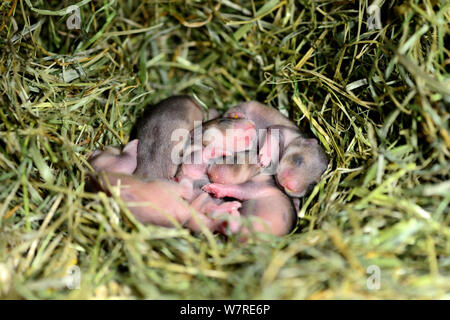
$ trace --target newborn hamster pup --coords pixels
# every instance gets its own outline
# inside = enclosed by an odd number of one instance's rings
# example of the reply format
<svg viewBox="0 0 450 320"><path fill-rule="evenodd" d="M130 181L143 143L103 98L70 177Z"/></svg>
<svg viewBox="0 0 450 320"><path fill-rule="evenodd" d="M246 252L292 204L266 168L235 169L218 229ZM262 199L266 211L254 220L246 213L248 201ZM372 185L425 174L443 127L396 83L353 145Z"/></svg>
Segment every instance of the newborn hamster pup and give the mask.
<svg viewBox="0 0 450 320"><path fill-rule="evenodd" d="M153 107L147 108L144 113L137 126L137 139L140 140L137 151L137 166L134 173L142 177L155 178L165 178L169 179L175 176L178 164L173 162L171 157L172 149L181 141L171 141L171 135L175 130L184 129L188 132L194 128L194 122L203 120L205 113L199 104L192 98L188 96L172 96L160 102Z"/></svg>
<svg viewBox="0 0 450 320"><path fill-rule="evenodd" d="M293 197L302 197L310 191L319 181L323 172L327 169L328 160L326 155L316 139L304 137L299 130L277 125L268 128L264 143L259 152L259 164L262 168L267 167L271 164L274 164L276 169L275 176L278 183L285 191L289 195Z"/></svg>
<svg viewBox="0 0 450 320"><path fill-rule="evenodd" d="M276 179L278 183L285 191L289 195L293 197L302 197L311 191L320 180L321 176L325 171L328 164L328 160L326 154L318 144L317 139L304 139L299 137L293 141L287 146L286 150L281 159L276 172Z"/></svg>
<svg viewBox="0 0 450 320"><path fill-rule="evenodd" d="M105 150L96 150L92 153L88 159L88 161L95 171L106 171L120 173L132 173L136 168L136 161L138 144L138 140L134 139L125 146L122 151L120 149L113 147L106 147Z"/></svg>
<svg viewBox="0 0 450 320"><path fill-rule="evenodd" d="M243 234L243 240L253 231L268 233L279 236L285 235L291 231L295 224L297 217L292 202L289 197L282 192L275 184L272 176L264 175L258 175L249 181L244 183L235 185L231 184L224 184L212 183L204 186L203 190L208 192L219 198L231 197L242 201L242 208L239 210L241 217L255 217L260 219L253 219L250 228L239 222L230 223L230 232Z"/></svg>
<svg viewBox="0 0 450 320"><path fill-rule="evenodd" d="M108 184L112 187L120 187L119 195L135 218L142 223L147 223L167 227L172 227L177 223L196 232L200 231L200 227L193 215L193 209L198 213L198 217L211 231L215 231L218 225L223 224L223 220L212 219L213 213L224 214L236 214L241 205L238 201L225 202L217 204L209 195L205 193L196 199L189 205L186 201L192 197L192 186L188 184L178 183L164 179L144 180L132 175L106 172L100 177L103 190L112 193L112 189L108 188Z"/></svg>
<svg viewBox="0 0 450 320"><path fill-rule="evenodd" d="M198 195L197 193L203 185L209 182L206 172L210 160L224 155L231 154L251 148L256 140L256 130L253 122L245 119L214 119L206 122L202 124L202 129L197 132L195 128L191 135L190 145L186 145L182 164L176 176L176 181L189 180L194 186L194 196Z"/></svg>
<svg viewBox="0 0 450 320"><path fill-rule="evenodd" d="M316 139L309 139L304 136L293 122L283 115L276 109L255 101L250 101L238 105L230 109L225 113L224 117L249 119L254 122L258 130L267 128L267 132L259 132L259 164L261 168L267 168L271 163L275 166L270 173L276 174L276 179L279 184L290 196L297 197L302 197L319 181L322 174L326 169L328 160L324 152ZM273 134L274 131L280 134L278 135ZM269 141L276 144L277 145L270 144Z"/></svg>
<svg viewBox="0 0 450 320"><path fill-rule="evenodd" d="M246 182L259 173L260 167L256 163L256 156L251 159L251 153L247 151L241 152L231 156L226 157L223 161L223 163L214 163L208 166L207 173L210 181L215 183L226 184L240 184Z"/></svg>

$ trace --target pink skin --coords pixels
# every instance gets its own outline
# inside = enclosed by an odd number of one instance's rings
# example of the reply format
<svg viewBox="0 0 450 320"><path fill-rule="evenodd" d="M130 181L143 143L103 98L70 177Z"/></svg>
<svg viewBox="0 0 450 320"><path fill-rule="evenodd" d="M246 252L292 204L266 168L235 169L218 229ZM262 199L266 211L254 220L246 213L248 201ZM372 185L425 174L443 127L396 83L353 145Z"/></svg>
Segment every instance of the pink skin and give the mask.
<svg viewBox="0 0 450 320"><path fill-rule="evenodd" d="M216 119L211 121L210 121L203 124L204 129L203 134L204 157L206 161L224 155L230 155L235 152L240 152L250 149L254 145L256 137L256 132L255 125L252 121L244 119L238 119L234 120L228 119Z"/></svg>
<svg viewBox="0 0 450 320"><path fill-rule="evenodd" d="M298 129L293 129L288 127L276 125L268 128L263 145L260 149L258 156L258 165L262 168L267 168L272 165L274 166L270 172L276 175L276 180L289 196L299 198L310 192L316 183L320 180L321 176L327 167L328 160L323 150L316 139L309 139L304 137Z"/></svg>
<svg viewBox="0 0 450 320"><path fill-rule="evenodd" d="M209 230L214 231L224 224L224 217L230 214L234 216L241 205L238 201L227 202L219 204L207 194L205 192L198 197L189 205L186 201L192 197L192 188L190 184L177 183L167 180L158 180L145 181L133 175L120 174L108 172L104 172L104 176L102 176L102 188L110 193L113 191L108 187L108 183L111 187L119 187L119 195L135 218L142 223L147 223L167 227L172 227L177 223L195 232L201 231L200 225L198 224L193 211L197 213L197 217L204 223Z"/></svg>
<svg viewBox="0 0 450 320"><path fill-rule="evenodd" d="M285 140L284 139L284 132L296 132L297 130L290 129L283 126L272 126L268 127L259 151L258 158L258 165L262 168L267 168L272 163L278 164L282 152L284 147ZM282 129L286 128L286 130Z"/></svg>
<svg viewBox="0 0 450 320"><path fill-rule="evenodd" d="M280 125L275 125L268 127L261 147L258 156L258 163L261 167L266 168L272 163L278 164L281 158L287 150L286 150L292 143L296 138L300 141L303 136L300 131L296 127L295 129L288 127Z"/></svg>
<svg viewBox="0 0 450 320"><path fill-rule="evenodd" d="M243 165L235 164L216 164L209 167L207 173L210 181L215 183L226 184L238 184L243 183L250 180L254 176L258 173L259 169L256 165L249 165L241 164Z"/></svg>
<svg viewBox="0 0 450 320"><path fill-rule="evenodd" d="M279 185L292 197L301 197L310 191L314 184L318 182L322 174L326 169L328 160L324 152L315 139L309 139L305 138L293 122L281 114L278 110L255 101L250 101L238 105L228 110L223 116L238 119L251 119L255 124L257 129L268 129L267 134L259 137L260 144L260 149L258 157L258 163L261 168L267 168L271 165L274 165L269 172L273 172ZM279 130L280 136L270 133L274 128Z"/></svg>
<svg viewBox="0 0 450 320"><path fill-rule="evenodd" d="M253 146L256 138L256 132L253 122L243 119L234 120L228 119L219 119L205 122L203 126L202 140L198 137L194 137L194 144L191 149L187 149L187 154L184 158L176 177L176 181L188 181L192 184L195 191L193 196L197 197L201 191L200 188L209 181L208 177L206 173L209 161L215 158L228 155L245 150Z"/></svg>
<svg viewBox="0 0 450 320"><path fill-rule="evenodd" d="M241 203L237 201L228 201L226 202L220 199L212 198L207 192L202 192L189 204L199 213L198 217L206 226L212 232L224 229L229 224L231 228L235 228L234 224L227 221L229 216L239 216L239 211L237 210L241 207ZM200 232L201 228L193 216L184 226L195 232Z"/></svg>
<svg viewBox="0 0 450 320"><path fill-rule="evenodd" d="M236 206L237 202L240 208L240 203L235 201L225 202L222 200L213 198L208 194L202 191L201 187L210 182L209 181L206 171L210 160L237 152L252 147L256 138L256 132L253 122L243 119L234 120L226 119L218 119L203 123L201 140L194 136L194 143L189 150L176 176L176 181L191 184L193 191L191 200L191 205L197 208L201 207L200 212L214 213L215 219L209 220L205 222L211 230L222 229L228 225L233 231L237 228L233 221L225 221L229 217L240 216ZM189 224L188 227L192 230L196 229ZM205 207L198 204L200 203L206 203ZM221 223L217 223L217 221L222 221ZM199 163L195 162L199 159Z"/></svg>
<svg viewBox="0 0 450 320"><path fill-rule="evenodd" d="M117 171L130 174L134 171L136 160L137 139L127 145L122 153L117 148L110 148L103 152L95 151L91 158L99 171L104 171L110 184L115 187L120 182L120 196L124 202L128 204L130 211L138 221L168 227L173 226L175 221L195 232L200 232L200 226L196 217L205 224L208 229L215 231L219 228L223 228L228 224L227 217L239 215L240 201L230 201L226 202L212 197L185 179L181 179L179 183L160 179L145 181L136 176L120 174L116 174ZM244 141L244 148L257 136L253 125L249 120L221 121L244 131L244 135L238 137ZM203 174L206 178L207 184L206 168L199 170L205 164L193 165L185 166L184 176L193 179L201 179ZM207 143L216 147L209 149L215 151L202 157L203 161L215 154L219 155L224 148L218 143L220 139L210 140L214 137L209 133ZM123 168L125 160L134 160L134 166L129 166L125 169ZM221 141L229 147L233 146L227 136ZM111 191L105 185L105 181L101 180L103 184L100 188L107 191ZM192 210L197 212L198 216L192 215ZM137 206L132 202L143 204ZM222 128L228 127L224 123ZM229 227L233 228L232 222Z"/></svg>
<svg viewBox="0 0 450 320"><path fill-rule="evenodd" d="M265 129L270 126L277 125L281 125L289 127L296 129L297 127L293 122L283 115L276 109L272 107L263 104L256 101L250 101L239 104L234 107L230 108L224 115L224 117L233 118L242 118L251 120L255 123L257 130L261 129Z"/></svg>
<svg viewBox="0 0 450 320"><path fill-rule="evenodd" d="M260 219L253 219L249 227L245 226L239 219L229 226L232 233L238 233L242 235L244 242L249 235L255 231L281 236L286 234L291 230L294 225L296 218L295 212L291 201L273 182L273 178L266 175L258 175L251 180L242 184L237 185L212 183L204 186L203 190L212 194L218 198L231 197L242 201L242 207L240 210L241 217L251 217ZM223 228L218 230L224 232Z"/></svg>
<svg viewBox="0 0 450 320"><path fill-rule="evenodd" d="M233 157L227 158L220 164L212 164L208 167L207 172L208 177L210 181L214 183L227 184L240 184L246 182L252 178L260 172L260 167L255 163L256 161L249 152L243 152L238 154L236 159L233 155Z"/></svg>
<svg viewBox="0 0 450 320"><path fill-rule="evenodd" d="M118 173L124 173L131 174L135 170L136 166L137 149L138 145L138 140L136 139L131 141L124 147L121 152L120 149L112 147L106 147L104 151L96 150L89 156L88 160L92 167L98 172L102 171L106 171Z"/></svg>

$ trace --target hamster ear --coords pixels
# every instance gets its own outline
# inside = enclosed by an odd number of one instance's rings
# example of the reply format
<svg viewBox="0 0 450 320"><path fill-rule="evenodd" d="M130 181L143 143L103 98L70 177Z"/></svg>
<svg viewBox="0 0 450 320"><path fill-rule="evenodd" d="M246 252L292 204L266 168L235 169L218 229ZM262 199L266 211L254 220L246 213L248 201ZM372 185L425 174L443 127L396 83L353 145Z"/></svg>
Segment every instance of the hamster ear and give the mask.
<svg viewBox="0 0 450 320"><path fill-rule="evenodd" d="M104 151L105 153L109 153L111 155L117 156L121 154L121 150L117 147L110 146L106 146L105 148L104 146Z"/></svg>
<svg viewBox="0 0 450 320"><path fill-rule="evenodd" d="M91 153L88 155L87 159L90 160L92 159L101 153L101 150L97 149L95 150Z"/></svg>
<svg viewBox="0 0 450 320"><path fill-rule="evenodd" d="M129 154L137 155L138 141L138 139L135 139L131 141L127 143L128 144L124 147L122 152L125 153L131 153Z"/></svg>

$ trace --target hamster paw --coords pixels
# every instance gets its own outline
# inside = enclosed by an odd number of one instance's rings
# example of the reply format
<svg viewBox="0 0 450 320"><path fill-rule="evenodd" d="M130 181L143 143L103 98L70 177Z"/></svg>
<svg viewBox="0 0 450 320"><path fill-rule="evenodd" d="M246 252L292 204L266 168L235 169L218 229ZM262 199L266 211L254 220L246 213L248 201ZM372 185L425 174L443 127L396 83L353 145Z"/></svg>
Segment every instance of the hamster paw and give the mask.
<svg viewBox="0 0 450 320"><path fill-rule="evenodd" d="M236 210L231 212L228 218L228 221L225 221L218 226L217 231L221 233L226 235L229 233L233 234L237 234L240 231L241 227L240 215L239 211Z"/></svg>
<svg viewBox="0 0 450 320"><path fill-rule="evenodd" d="M271 161L271 157L264 154L259 154L258 157L258 166L262 168L266 168L270 165Z"/></svg>
<svg viewBox="0 0 450 320"><path fill-rule="evenodd" d="M237 211L242 205L239 201L228 201L219 205L220 209L230 213Z"/></svg>
<svg viewBox="0 0 450 320"><path fill-rule="evenodd" d="M202 187L202 190L213 195L218 198L223 198L227 196L228 195L224 187L225 186L223 186L219 184L211 183Z"/></svg>

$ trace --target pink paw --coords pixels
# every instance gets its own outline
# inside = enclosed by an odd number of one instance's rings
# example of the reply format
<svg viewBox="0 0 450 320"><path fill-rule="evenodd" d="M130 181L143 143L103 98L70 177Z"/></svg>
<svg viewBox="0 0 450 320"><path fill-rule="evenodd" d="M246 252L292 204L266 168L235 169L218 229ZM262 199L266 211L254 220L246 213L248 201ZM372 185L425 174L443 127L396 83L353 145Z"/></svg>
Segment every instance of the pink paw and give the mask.
<svg viewBox="0 0 450 320"><path fill-rule="evenodd" d="M266 168L270 165L271 161L271 160L270 156L263 154L259 154L258 157L258 166L264 168Z"/></svg>
<svg viewBox="0 0 450 320"><path fill-rule="evenodd" d="M220 210L232 214L230 213L235 212L243 205L238 201L227 201L229 202L225 202L220 205L219 206Z"/></svg>
<svg viewBox="0 0 450 320"><path fill-rule="evenodd" d="M228 221L225 221L219 225L217 229L220 233L225 234L227 234L227 226L230 233L235 234L239 232L241 228L240 215L239 211L235 210L235 211L230 212L230 217L229 215Z"/></svg>
<svg viewBox="0 0 450 320"><path fill-rule="evenodd" d="M226 190L223 185L212 183L210 184L208 184L202 187L202 190L213 195L218 198L223 198L227 196L228 196Z"/></svg>

